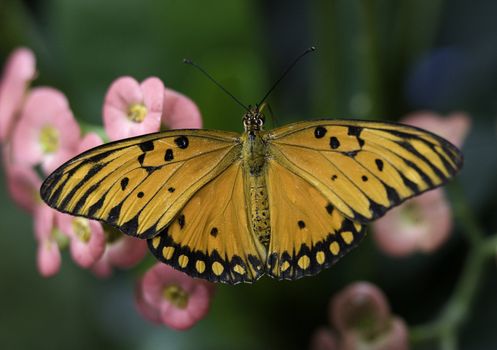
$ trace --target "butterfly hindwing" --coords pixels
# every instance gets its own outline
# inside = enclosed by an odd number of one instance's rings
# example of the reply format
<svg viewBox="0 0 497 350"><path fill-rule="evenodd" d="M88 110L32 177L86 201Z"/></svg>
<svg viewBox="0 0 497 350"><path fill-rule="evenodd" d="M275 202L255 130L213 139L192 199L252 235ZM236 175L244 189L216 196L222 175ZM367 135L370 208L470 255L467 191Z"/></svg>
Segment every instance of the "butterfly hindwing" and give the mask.
<svg viewBox="0 0 497 350"><path fill-rule="evenodd" d="M158 235L148 241L150 249L157 259L174 267L194 277L199 277L215 282L221 282L234 284L241 282L252 282L258 279L264 272L265 253L264 249L259 242L255 240L250 230L246 207L241 161L237 160L217 177L205 185L190 199L171 224Z"/></svg>
<svg viewBox="0 0 497 350"><path fill-rule="evenodd" d="M268 252L267 273L278 279L295 279L308 275L313 275L325 268L330 266L359 243L365 234L365 227L359 223L350 221L337 210L333 206L318 189L302 178L274 161L269 161L268 166L267 181L270 207L272 232Z"/></svg>
<svg viewBox="0 0 497 350"><path fill-rule="evenodd" d="M49 176L42 185L41 194L47 204L62 212L98 220L111 224L127 234L144 238L152 237L165 228L198 189L225 170L240 154L239 135L234 133L197 130L174 130L113 142L97 147L82 154L66 163Z"/></svg>
<svg viewBox="0 0 497 350"><path fill-rule="evenodd" d="M413 196L443 184L457 172L462 165L462 156L455 146L433 134L417 128L399 124L378 122L341 120L322 120L320 121L295 123L268 132L266 137L270 145L270 153L273 158L287 169L303 178L315 187L343 214L350 219L362 222L368 222L381 216L390 208Z"/></svg>

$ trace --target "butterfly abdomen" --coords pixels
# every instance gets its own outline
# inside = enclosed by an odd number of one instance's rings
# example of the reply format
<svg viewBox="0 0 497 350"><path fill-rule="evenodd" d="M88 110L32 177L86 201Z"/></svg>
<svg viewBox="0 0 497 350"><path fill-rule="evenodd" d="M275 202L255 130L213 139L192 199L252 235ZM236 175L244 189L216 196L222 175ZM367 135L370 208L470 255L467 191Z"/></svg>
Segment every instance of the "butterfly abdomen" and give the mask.
<svg viewBox="0 0 497 350"><path fill-rule="evenodd" d="M246 204L249 211L249 218L252 231L259 242L267 248L271 237L270 217L266 177L266 158L267 148L265 143L261 137L259 131L249 131L242 136L243 144L243 149L242 154L244 167L245 187L247 202Z"/></svg>

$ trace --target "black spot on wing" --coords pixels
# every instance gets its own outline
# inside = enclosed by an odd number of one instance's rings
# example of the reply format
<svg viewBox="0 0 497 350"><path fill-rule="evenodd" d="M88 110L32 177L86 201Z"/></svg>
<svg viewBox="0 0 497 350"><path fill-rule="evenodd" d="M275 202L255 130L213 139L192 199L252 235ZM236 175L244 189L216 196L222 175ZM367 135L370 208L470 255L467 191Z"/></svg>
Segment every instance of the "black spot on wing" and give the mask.
<svg viewBox="0 0 497 350"><path fill-rule="evenodd" d="M177 138L174 141L178 147L182 149L186 149L188 147L189 143L189 141L187 137L185 136L181 136Z"/></svg>
<svg viewBox="0 0 497 350"><path fill-rule="evenodd" d="M383 170L384 164L382 160L380 159L375 159L375 163L377 167L378 170L381 171Z"/></svg>
<svg viewBox="0 0 497 350"><path fill-rule="evenodd" d="M210 232L210 235L213 237L217 237L218 233L218 231L217 227L213 227Z"/></svg>
<svg viewBox="0 0 497 350"><path fill-rule="evenodd" d="M327 132L327 129L322 126L317 126L314 131L315 138L319 139L324 137Z"/></svg>
<svg viewBox="0 0 497 350"><path fill-rule="evenodd" d="M301 220L300 219L297 223L299 228L302 229L304 229L306 226L305 222Z"/></svg>
<svg viewBox="0 0 497 350"><path fill-rule="evenodd" d="M185 225L185 216L186 215L183 214L179 215L178 219L178 223L180 227L180 229L183 229Z"/></svg>
<svg viewBox="0 0 497 350"><path fill-rule="evenodd" d="M333 211L334 208L332 204L330 203L329 202L325 208L328 213L329 214L331 215Z"/></svg>
<svg viewBox="0 0 497 350"><path fill-rule="evenodd" d="M361 132L362 132L363 128L358 126L349 126L348 129L348 135L352 136L356 136L356 137L360 136Z"/></svg>
<svg viewBox="0 0 497 350"><path fill-rule="evenodd" d="M121 187L122 190L124 191L127 187L129 183L129 179L128 177L124 177L121 181L120 183Z"/></svg>
<svg viewBox="0 0 497 350"><path fill-rule="evenodd" d="M358 154L359 150L355 150L346 152L342 153L349 157L353 158Z"/></svg>
<svg viewBox="0 0 497 350"><path fill-rule="evenodd" d="M334 136L333 136L331 137L330 138L330 146L332 149L336 149L339 148L340 144L339 140Z"/></svg>
<svg viewBox="0 0 497 350"><path fill-rule="evenodd" d="M152 151L154 149L154 145L153 141L146 141L139 144L140 149L144 152Z"/></svg>
<svg viewBox="0 0 497 350"><path fill-rule="evenodd" d="M167 161L172 161L174 159L173 150L171 149L167 149L165 153L164 160Z"/></svg>

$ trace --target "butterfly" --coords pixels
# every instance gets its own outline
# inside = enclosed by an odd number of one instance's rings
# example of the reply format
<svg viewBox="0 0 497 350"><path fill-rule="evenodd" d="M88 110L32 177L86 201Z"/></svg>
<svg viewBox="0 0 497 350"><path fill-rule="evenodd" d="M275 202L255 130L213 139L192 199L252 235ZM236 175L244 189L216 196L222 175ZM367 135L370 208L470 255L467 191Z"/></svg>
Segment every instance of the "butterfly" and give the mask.
<svg viewBox="0 0 497 350"><path fill-rule="evenodd" d="M149 248L157 259L193 277L231 284L255 281L265 274L280 280L292 280L315 274L333 264L358 244L364 236L367 223L380 217L389 209L414 196L444 184L461 168L463 160L460 151L445 139L422 129L394 123L353 120L323 120L299 122L264 131L264 114L254 106L243 117L244 133L204 130L171 130L108 143L80 154L60 167L45 180L41 188L41 196L48 205L62 212L98 220L116 227L125 234L147 240Z"/></svg>

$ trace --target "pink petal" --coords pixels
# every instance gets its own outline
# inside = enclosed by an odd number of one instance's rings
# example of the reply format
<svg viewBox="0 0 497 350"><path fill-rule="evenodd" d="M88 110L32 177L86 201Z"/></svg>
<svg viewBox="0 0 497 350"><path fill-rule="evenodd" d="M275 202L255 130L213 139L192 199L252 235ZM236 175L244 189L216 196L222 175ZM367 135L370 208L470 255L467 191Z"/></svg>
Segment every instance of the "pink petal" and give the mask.
<svg viewBox="0 0 497 350"><path fill-rule="evenodd" d="M135 265L143 259L148 249L145 241L124 235L116 241L112 242L107 242L103 256L92 266L92 270L98 277L109 277L112 273L113 266L124 268L129 268Z"/></svg>
<svg viewBox="0 0 497 350"><path fill-rule="evenodd" d="M175 129L202 128L202 118L199 109L193 101L184 95L171 89L166 88L164 94L164 107L162 119L162 123L171 129Z"/></svg>
<svg viewBox="0 0 497 350"><path fill-rule="evenodd" d="M116 140L144 134L159 131L160 127L160 118L162 111L163 92L164 88L162 82L157 78L149 78L139 85L137 81L130 77L121 77L113 82L108 91L105 100L103 108L104 127L107 134L111 140ZM137 122L131 121L128 117L129 107L134 104L143 104L147 109L147 114L142 122Z"/></svg>
<svg viewBox="0 0 497 350"><path fill-rule="evenodd" d="M87 134L81 139L79 144L77 148L77 154L82 153L88 150L101 145L103 144L103 141L99 135L95 133L92 132Z"/></svg>
<svg viewBox="0 0 497 350"><path fill-rule="evenodd" d="M378 245L383 252L393 256L404 256L412 253L416 251L431 252L439 248L449 237L452 227L452 212L442 189L435 189L412 199L387 213L386 215L373 223L374 237ZM414 210L415 221L409 217Z"/></svg>
<svg viewBox="0 0 497 350"><path fill-rule="evenodd" d="M35 207L34 214L34 226L35 236L38 242L42 242L51 239L53 229L55 228L55 222L57 212L44 203L40 203L39 205Z"/></svg>
<svg viewBox="0 0 497 350"><path fill-rule="evenodd" d="M21 107L25 92L28 85L35 75L35 58L33 52L26 48L18 48L10 54L6 62L0 85L0 141L5 142L10 135L14 124L16 115Z"/></svg>
<svg viewBox="0 0 497 350"><path fill-rule="evenodd" d="M428 130L445 138L458 147L462 146L471 126L471 118L466 113L460 112L453 113L445 117L443 117L433 112L426 111L412 113L403 118L401 122Z"/></svg>
<svg viewBox="0 0 497 350"><path fill-rule="evenodd" d="M151 132L159 131L160 127L161 117L163 112L164 92L164 86L162 82L159 78L153 77L149 77L141 83L141 88L143 92L145 106L147 107L148 113L146 117L142 123L140 123L143 127L144 130L152 130Z"/></svg>
<svg viewBox="0 0 497 350"><path fill-rule="evenodd" d="M47 277L55 275L59 271L61 263L61 258L59 248L56 241L52 238L52 233L55 227L55 217L56 213L55 210L49 207L45 203L41 203L35 208L34 215L34 222L35 236L38 242L37 255L37 266L39 271L42 276Z"/></svg>
<svg viewBox="0 0 497 350"><path fill-rule="evenodd" d="M97 276L101 278L107 278L111 276L112 274L112 267L109 262L107 256L107 250L106 250L101 258L92 265L91 269L93 273Z"/></svg>
<svg viewBox="0 0 497 350"><path fill-rule="evenodd" d="M31 165L31 166L43 163L45 168L52 168L65 159L65 155L74 150L79 142L80 132L79 126L74 118L69 106L66 98L60 91L47 87L40 87L32 90L27 99L21 114L21 118L14 131L12 140L13 146L13 155L16 162L22 164ZM58 131L59 143L59 147L54 153L48 154L44 154L39 138L41 130L46 126L50 126ZM61 152L62 156L57 153Z"/></svg>
<svg viewBox="0 0 497 350"><path fill-rule="evenodd" d="M115 242L107 244L107 253L108 259L111 265L116 266L122 268L128 268L134 266L144 258L147 252L147 245L144 240L138 239L128 236L123 235L123 237L119 239Z"/></svg>
<svg viewBox="0 0 497 350"><path fill-rule="evenodd" d="M144 299L143 288L143 278L136 283L135 292L135 305L139 313L146 319L158 325L162 323L161 318L159 307L149 303Z"/></svg>
<svg viewBox="0 0 497 350"><path fill-rule="evenodd" d="M58 273L60 269L61 263L61 257L60 252L58 246L56 242L48 239L46 239L39 242L37 252L37 265L39 273L44 277L50 277Z"/></svg>
<svg viewBox="0 0 497 350"><path fill-rule="evenodd" d="M18 165L6 164L6 175L8 188L10 195L16 204L29 213L33 213L34 209L40 202L39 193L39 189L41 185L41 180L34 170L31 168Z"/></svg>
<svg viewBox="0 0 497 350"><path fill-rule="evenodd" d="M89 220L91 235L90 241L88 243L89 248L94 259L96 261L101 258L105 250L106 244L104 232L102 225L97 221L93 220Z"/></svg>
<svg viewBox="0 0 497 350"><path fill-rule="evenodd" d="M178 330L186 330L194 326L198 321L195 316L186 310L179 309L169 303L164 303L161 305L160 314L162 323L173 329Z"/></svg>

